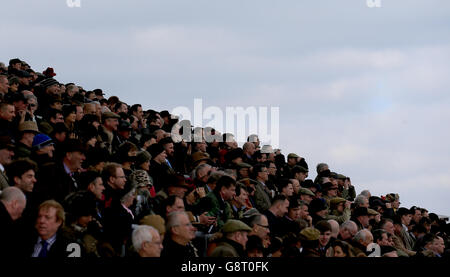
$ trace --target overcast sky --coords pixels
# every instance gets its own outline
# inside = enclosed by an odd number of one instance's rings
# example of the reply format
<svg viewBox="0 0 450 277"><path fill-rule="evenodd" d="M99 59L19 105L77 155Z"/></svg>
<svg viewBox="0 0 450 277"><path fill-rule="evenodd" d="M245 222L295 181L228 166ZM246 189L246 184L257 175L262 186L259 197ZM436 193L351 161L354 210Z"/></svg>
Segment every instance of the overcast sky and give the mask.
<svg viewBox="0 0 450 277"><path fill-rule="evenodd" d="M369 8L365 0L282 0L154 0L142 1L80 0L80 7L69 8L66 0L42 0L36 1L16 0L2 2L0 60L5 63L17 57L26 61L38 72L53 66L60 82L74 82L88 89L102 88L107 96L116 95L129 104L141 103L145 109L170 110L181 105L193 109L194 98L202 99L204 107L217 106L225 111L225 107L278 107L280 112L279 145L285 155L293 151L305 158L310 168L310 177L316 177L315 166L320 162L327 162L332 170L351 177L358 193L367 188L375 195L398 192L403 207L422 206L435 213L450 215L450 127L450 2L427 0L380 0L381 7Z"/></svg>

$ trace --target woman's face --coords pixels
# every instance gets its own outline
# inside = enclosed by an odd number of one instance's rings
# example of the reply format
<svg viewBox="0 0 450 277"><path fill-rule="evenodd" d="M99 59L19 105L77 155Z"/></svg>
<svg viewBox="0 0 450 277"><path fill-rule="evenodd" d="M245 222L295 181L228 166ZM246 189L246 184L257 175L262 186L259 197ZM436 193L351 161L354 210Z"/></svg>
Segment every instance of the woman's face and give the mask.
<svg viewBox="0 0 450 277"><path fill-rule="evenodd" d="M333 248L334 252L334 257L346 257L346 255L340 246L336 246Z"/></svg>

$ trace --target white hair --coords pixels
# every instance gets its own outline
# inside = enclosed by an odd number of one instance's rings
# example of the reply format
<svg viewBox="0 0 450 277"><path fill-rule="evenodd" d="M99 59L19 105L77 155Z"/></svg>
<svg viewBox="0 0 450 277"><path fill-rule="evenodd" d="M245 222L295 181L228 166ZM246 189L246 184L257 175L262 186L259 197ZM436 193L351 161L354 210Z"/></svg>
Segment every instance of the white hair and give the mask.
<svg viewBox="0 0 450 277"><path fill-rule="evenodd" d="M18 200L16 201L21 201L22 203L26 201L26 199L25 195L19 188L15 187L6 187L0 194L0 200L4 202L5 203L10 203L13 201Z"/></svg>
<svg viewBox="0 0 450 277"><path fill-rule="evenodd" d="M365 204L365 201L369 199L365 196L361 194L357 196L354 201L355 206L358 207L361 205Z"/></svg>
<svg viewBox="0 0 450 277"><path fill-rule="evenodd" d="M330 223L332 235L333 237L337 237L339 233L339 227L340 227L338 222L335 220L332 219L328 220L329 225Z"/></svg>
<svg viewBox="0 0 450 277"><path fill-rule="evenodd" d="M140 251L144 242L151 242L153 238L152 231L158 233L158 232L154 227L146 225L139 225L133 230L132 235L132 242L134 249L138 252Z"/></svg>
<svg viewBox="0 0 450 277"><path fill-rule="evenodd" d="M358 242L362 241L363 242L367 242L371 235L373 239L373 237L371 233L368 229L362 229L355 234L354 239L354 240Z"/></svg>
<svg viewBox="0 0 450 277"><path fill-rule="evenodd" d="M366 197L367 198L368 198L372 195L371 194L369 190L365 190L361 191L360 195L362 195Z"/></svg>

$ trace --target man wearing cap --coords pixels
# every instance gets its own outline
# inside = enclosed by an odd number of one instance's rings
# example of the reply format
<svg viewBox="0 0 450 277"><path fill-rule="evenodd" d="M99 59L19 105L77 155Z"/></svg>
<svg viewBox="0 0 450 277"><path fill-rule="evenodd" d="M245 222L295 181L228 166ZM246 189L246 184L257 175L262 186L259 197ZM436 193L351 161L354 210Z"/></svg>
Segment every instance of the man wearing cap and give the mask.
<svg viewBox="0 0 450 277"><path fill-rule="evenodd" d="M309 227L305 228L301 231L299 236L301 241L302 249L301 253L301 257L322 257L322 255L319 251L319 243L320 231L312 227Z"/></svg>
<svg viewBox="0 0 450 277"><path fill-rule="evenodd" d="M166 161L167 156L166 152L164 148L161 144L157 143L151 145L147 150L150 154L152 158L151 163L150 170L150 174L154 181L155 192L157 192L167 186L171 179L171 177L177 173L170 167L169 167Z"/></svg>
<svg viewBox="0 0 450 277"><path fill-rule="evenodd" d="M291 178L292 174L291 170L292 170L297 163L300 157L297 154L293 153L289 153L287 159L287 164L284 166L283 171L283 176L287 178Z"/></svg>
<svg viewBox="0 0 450 277"><path fill-rule="evenodd" d="M253 167L250 164L246 163L239 163L237 166L237 172L238 176L237 178L238 180L251 177L250 176L250 169Z"/></svg>
<svg viewBox="0 0 450 277"><path fill-rule="evenodd" d="M39 180L35 187L35 188L40 200L54 199L57 201L62 202L67 195L72 192L77 191L79 187L75 178L77 174L82 168L82 163L85 159L85 150L80 141L75 139L68 139L62 146L61 152L62 160L56 162L55 167L45 167L41 169Z"/></svg>
<svg viewBox="0 0 450 277"><path fill-rule="evenodd" d="M30 121L26 121L19 124L19 129L18 127L19 135L19 140L16 145L15 154L15 158L21 158L30 157L32 152L32 148L33 140L36 134L40 133L39 132L36 122Z"/></svg>
<svg viewBox="0 0 450 277"><path fill-rule="evenodd" d="M0 136L0 191L8 187L9 187L9 181L10 181L7 176L5 170L5 166L9 165L12 161L12 157L14 156L14 145L12 142L12 138L8 136Z"/></svg>
<svg viewBox="0 0 450 277"><path fill-rule="evenodd" d="M351 220L355 222L357 224L358 228L358 230L361 230L369 227L369 216L368 209L365 207L358 207L356 208L355 208L352 214Z"/></svg>
<svg viewBox="0 0 450 277"><path fill-rule="evenodd" d="M99 134L104 145L108 150L110 154L114 153L117 149L120 144L120 142L117 136L117 132L119 123L120 116L112 112L104 112L102 115L102 124L99 128Z"/></svg>
<svg viewBox="0 0 450 277"><path fill-rule="evenodd" d="M351 202L346 200L343 198L339 197L335 197L330 200L330 212L328 216L326 217L328 220L332 219L337 221L340 224L344 223L345 221L350 220L351 216Z"/></svg>
<svg viewBox="0 0 450 277"><path fill-rule="evenodd" d="M253 230L247 225L240 220L230 219L223 226L221 232L223 233L224 237L222 241L218 243L217 247L213 250L210 256L213 257L245 257L245 247L248 240L248 233Z"/></svg>
<svg viewBox="0 0 450 277"><path fill-rule="evenodd" d="M328 219L326 217L328 214L328 208L326 200L322 198L315 198L310 202L309 207L310 212L312 219L313 226L314 225L319 221Z"/></svg>
<svg viewBox="0 0 450 277"><path fill-rule="evenodd" d="M19 88L18 90L19 92L23 90L29 90L30 88L30 81L32 80L32 76L31 74L24 70L18 70L20 71L16 71L15 75L18 77L19 81Z"/></svg>
<svg viewBox="0 0 450 277"><path fill-rule="evenodd" d="M307 169L304 167L299 165L295 165L291 170L291 174L290 178L292 178L297 179L300 183L301 186L303 182L304 182L308 175L308 169Z"/></svg>
<svg viewBox="0 0 450 277"><path fill-rule="evenodd" d="M300 200L305 201L308 205L315 197L315 195L310 189L306 188L300 188L299 190Z"/></svg>

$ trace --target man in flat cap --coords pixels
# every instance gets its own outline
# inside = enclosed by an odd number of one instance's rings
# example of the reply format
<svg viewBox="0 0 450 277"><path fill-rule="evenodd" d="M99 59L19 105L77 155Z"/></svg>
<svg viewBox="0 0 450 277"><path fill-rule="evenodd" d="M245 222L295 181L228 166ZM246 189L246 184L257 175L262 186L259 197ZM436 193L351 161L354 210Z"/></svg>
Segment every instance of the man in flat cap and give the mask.
<svg viewBox="0 0 450 277"><path fill-rule="evenodd" d="M356 208L355 208L352 214L351 220L355 222L357 224L358 228L358 230L361 230L369 227L369 216L368 209L365 207L358 207Z"/></svg>
<svg viewBox="0 0 450 277"><path fill-rule="evenodd" d="M248 238L247 239L248 233L253 230L247 225L240 220L230 219L223 226L221 230L224 236L223 241L219 242L216 248L212 252L210 256L213 257L241 257L245 256L245 246L247 242Z"/></svg>
<svg viewBox="0 0 450 277"><path fill-rule="evenodd" d="M308 227L303 229L300 233L300 238L302 247L301 256L304 257L321 257L321 253L319 251L319 243L320 231L312 227Z"/></svg>
<svg viewBox="0 0 450 277"><path fill-rule="evenodd" d="M110 154L114 153L117 149L120 144L120 141L117 134L119 123L120 116L112 112L104 112L102 115L102 124L99 128L99 134L101 138L102 143L108 150Z"/></svg>
<svg viewBox="0 0 450 277"><path fill-rule="evenodd" d="M289 153L287 158L287 162L285 166L283 168L283 176L287 178L291 178L292 174L291 170L292 170L295 165L296 165L300 158L297 154L293 153Z"/></svg>
<svg viewBox="0 0 450 277"><path fill-rule="evenodd" d="M330 200L330 212L328 216L327 215L327 219L331 219L335 220L340 224L344 223L345 221L350 220L351 214L351 202L340 197L335 197Z"/></svg>

